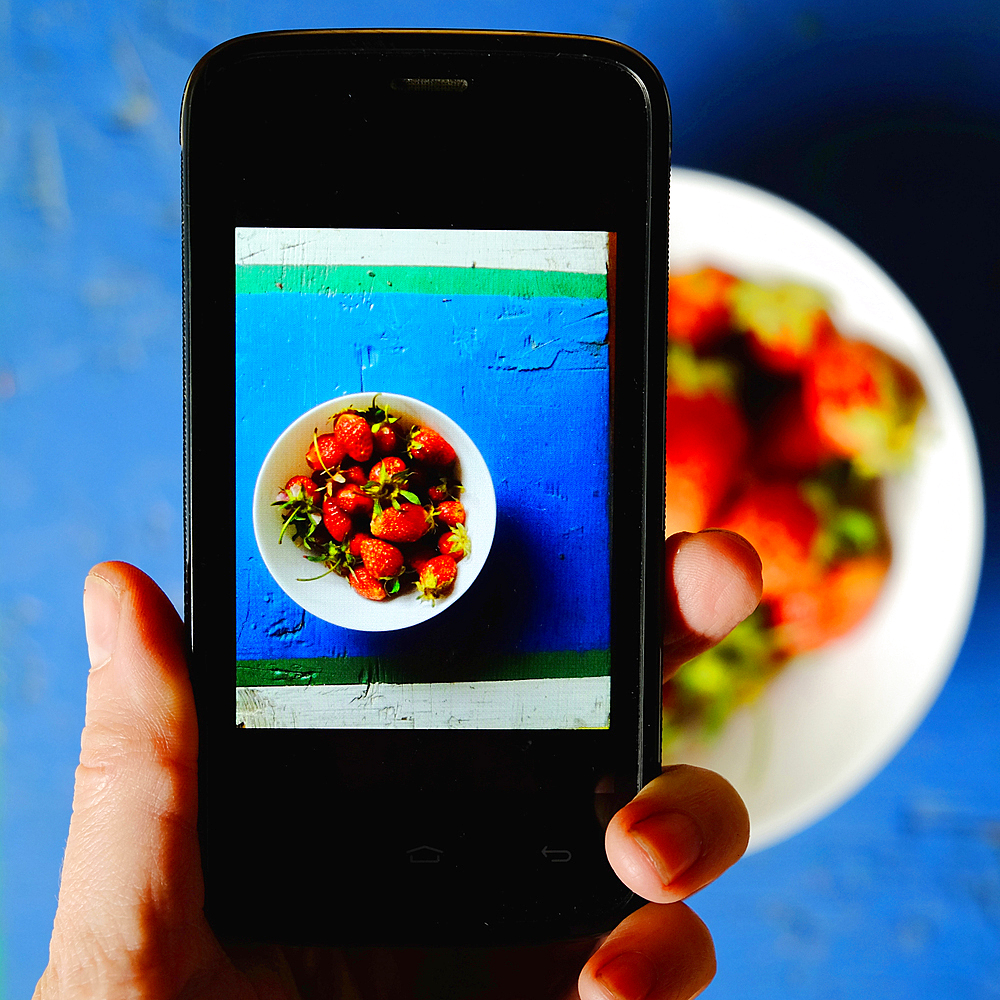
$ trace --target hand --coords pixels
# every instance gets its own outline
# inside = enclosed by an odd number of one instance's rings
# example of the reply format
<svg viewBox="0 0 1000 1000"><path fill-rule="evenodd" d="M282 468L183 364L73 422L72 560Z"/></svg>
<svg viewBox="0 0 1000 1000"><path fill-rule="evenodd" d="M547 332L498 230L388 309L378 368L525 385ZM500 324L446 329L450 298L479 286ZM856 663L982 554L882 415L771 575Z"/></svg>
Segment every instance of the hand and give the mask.
<svg viewBox="0 0 1000 1000"><path fill-rule="evenodd" d="M685 765L669 767L611 820L607 835L608 857L627 886L651 901L600 941L492 952L278 949L226 952L202 916L203 889L195 824L197 735L193 701L185 663L182 624L166 597L142 572L124 563L104 563L94 568L86 581L84 603L91 663L81 755L48 965L36 989L35 1000L134 997L156 1000L338 998L357 1000L458 996L600 1000L680 1000L700 992L714 975L714 953L709 932L681 900L717 877L744 853L749 829L746 811L735 791L717 774ZM668 672L716 642L756 607L761 591L759 559L747 543L727 531L674 535L667 543L668 603L664 655ZM446 983L460 981L479 985L453 994Z"/></svg>

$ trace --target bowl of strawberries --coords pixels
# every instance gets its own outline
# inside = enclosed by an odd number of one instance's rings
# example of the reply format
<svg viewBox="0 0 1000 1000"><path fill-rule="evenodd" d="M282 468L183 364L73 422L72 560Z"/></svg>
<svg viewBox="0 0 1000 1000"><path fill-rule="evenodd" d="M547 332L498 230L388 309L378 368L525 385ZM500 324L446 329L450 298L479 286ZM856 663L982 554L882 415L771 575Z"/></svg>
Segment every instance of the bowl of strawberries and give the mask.
<svg viewBox="0 0 1000 1000"><path fill-rule="evenodd" d="M418 625L453 605L472 585L490 552L496 525L496 502L492 478L479 450L461 427L448 416L418 399L386 392L350 394L321 404L300 415L277 439L260 467L253 500L254 530L259 551L274 580L302 609L332 624L362 631L390 631Z"/></svg>
<svg viewBox="0 0 1000 1000"><path fill-rule="evenodd" d="M664 761L687 761L719 771L737 788L750 810L753 851L781 841L834 809L879 770L916 728L944 683L964 636L976 592L983 545L983 492L973 432L958 388L931 332L895 284L851 242L805 211L757 188L705 173L675 168L672 174L666 502L668 532L716 527L738 531L753 542L762 558L765 595L756 613L714 650L685 665L664 687Z"/></svg>

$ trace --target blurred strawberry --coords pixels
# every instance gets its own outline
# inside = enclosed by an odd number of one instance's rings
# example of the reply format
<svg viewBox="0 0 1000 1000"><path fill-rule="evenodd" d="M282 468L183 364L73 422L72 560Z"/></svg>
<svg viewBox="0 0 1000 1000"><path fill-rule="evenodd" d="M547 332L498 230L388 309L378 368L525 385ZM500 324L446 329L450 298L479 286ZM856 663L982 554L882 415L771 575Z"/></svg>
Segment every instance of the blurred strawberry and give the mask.
<svg viewBox="0 0 1000 1000"><path fill-rule="evenodd" d="M686 347L672 346L669 352L666 431L666 521L668 533L684 530L697 531L709 525L711 518L732 487L741 469L749 437L746 421L734 396L733 381L729 368L723 362L699 361Z"/></svg>
<svg viewBox="0 0 1000 1000"><path fill-rule="evenodd" d="M877 598L889 566L889 557L883 554L869 554L846 560L837 564L810 587L782 595L772 605L772 619L778 644L789 655L816 649L847 633L867 615Z"/></svg>
<svg viewBox="0 0 1000 1000"><path fill-rule="evenodd" d="M669 338L676 343L685 343L697 349L706 347L724 335L731 326L731 307L729 293L736 280L733 276L709 266L696 272L681 274L671 274L669 279L668 326Z"/></svg>
<svg viewBox="0 0 1000 1000"><path fill-rule="evenodd" d="M793 481L753 481L742 491L718 526L740 533L756 548L762 563L763 599L767 600L813 586L822 575L823 567L819 554L823 528L819 516L798 483Z"/></svg>
<svg viewBox="0 0 1000 1000"><path fill-rule="evenodd" d="M835 454L819 433L813 420L807 418L800 385L796 386L776 399L755 431L755 444L753 462L756 469L770 475L808 475L815 472Z"/></svg>
<svg viewBox="0 0 1000 1000"><path fill-rule="evenodd" d="M787 374L799 371L816 348L835 335L835 331L826 310L826 299L815 289L790 283L766 286L740 280L731 290L734 325L748 334L751 350L761 366L768 370Z"/></svg>
<svg viewBox="0 0 1000 1000"><path fill-rule="evenodd" d="M916 374L903 364L871 344L837 337L818 349L803 372L803 398L805 411L823 441L839 455L852 459L858 471L867 477L900 470L911 456L915 424L926 400Z"/></svg>

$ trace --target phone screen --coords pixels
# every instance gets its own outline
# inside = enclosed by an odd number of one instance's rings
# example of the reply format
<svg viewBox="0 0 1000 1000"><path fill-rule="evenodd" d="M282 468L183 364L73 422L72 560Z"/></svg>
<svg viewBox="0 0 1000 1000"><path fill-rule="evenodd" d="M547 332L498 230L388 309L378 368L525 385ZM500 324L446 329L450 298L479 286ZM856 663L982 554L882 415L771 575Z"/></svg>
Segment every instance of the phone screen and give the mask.
<svg viewBox="0 0 1000 1000"><path fill-rule="evenodd" d="M235 230L236 358L236 725L243 728L561 730L608 729L611 721L610 389L613 352L614 234L605 232L396 229L308 229L240 227Z"/></svg>

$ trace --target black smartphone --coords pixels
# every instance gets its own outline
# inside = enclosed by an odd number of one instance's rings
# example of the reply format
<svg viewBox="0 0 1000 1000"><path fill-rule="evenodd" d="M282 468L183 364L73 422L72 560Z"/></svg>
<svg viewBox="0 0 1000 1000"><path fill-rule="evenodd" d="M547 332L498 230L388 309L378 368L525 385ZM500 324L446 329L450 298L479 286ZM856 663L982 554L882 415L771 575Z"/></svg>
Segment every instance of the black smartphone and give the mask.
<svg viewBox="0 0 1000 1000"><path fill-rule="evenodd" d="M200 825L208 917L226 938L308 944L483 944L545 941L603 932L640 903L616 878L604 854L609 817L659 771L665 348L670 124L664 84L648 60L622 45L592 38L536 34L373 30L283 32L238 38L211 51L191 73L182 108L185 309L186 611L200 732Z"/></svg>

